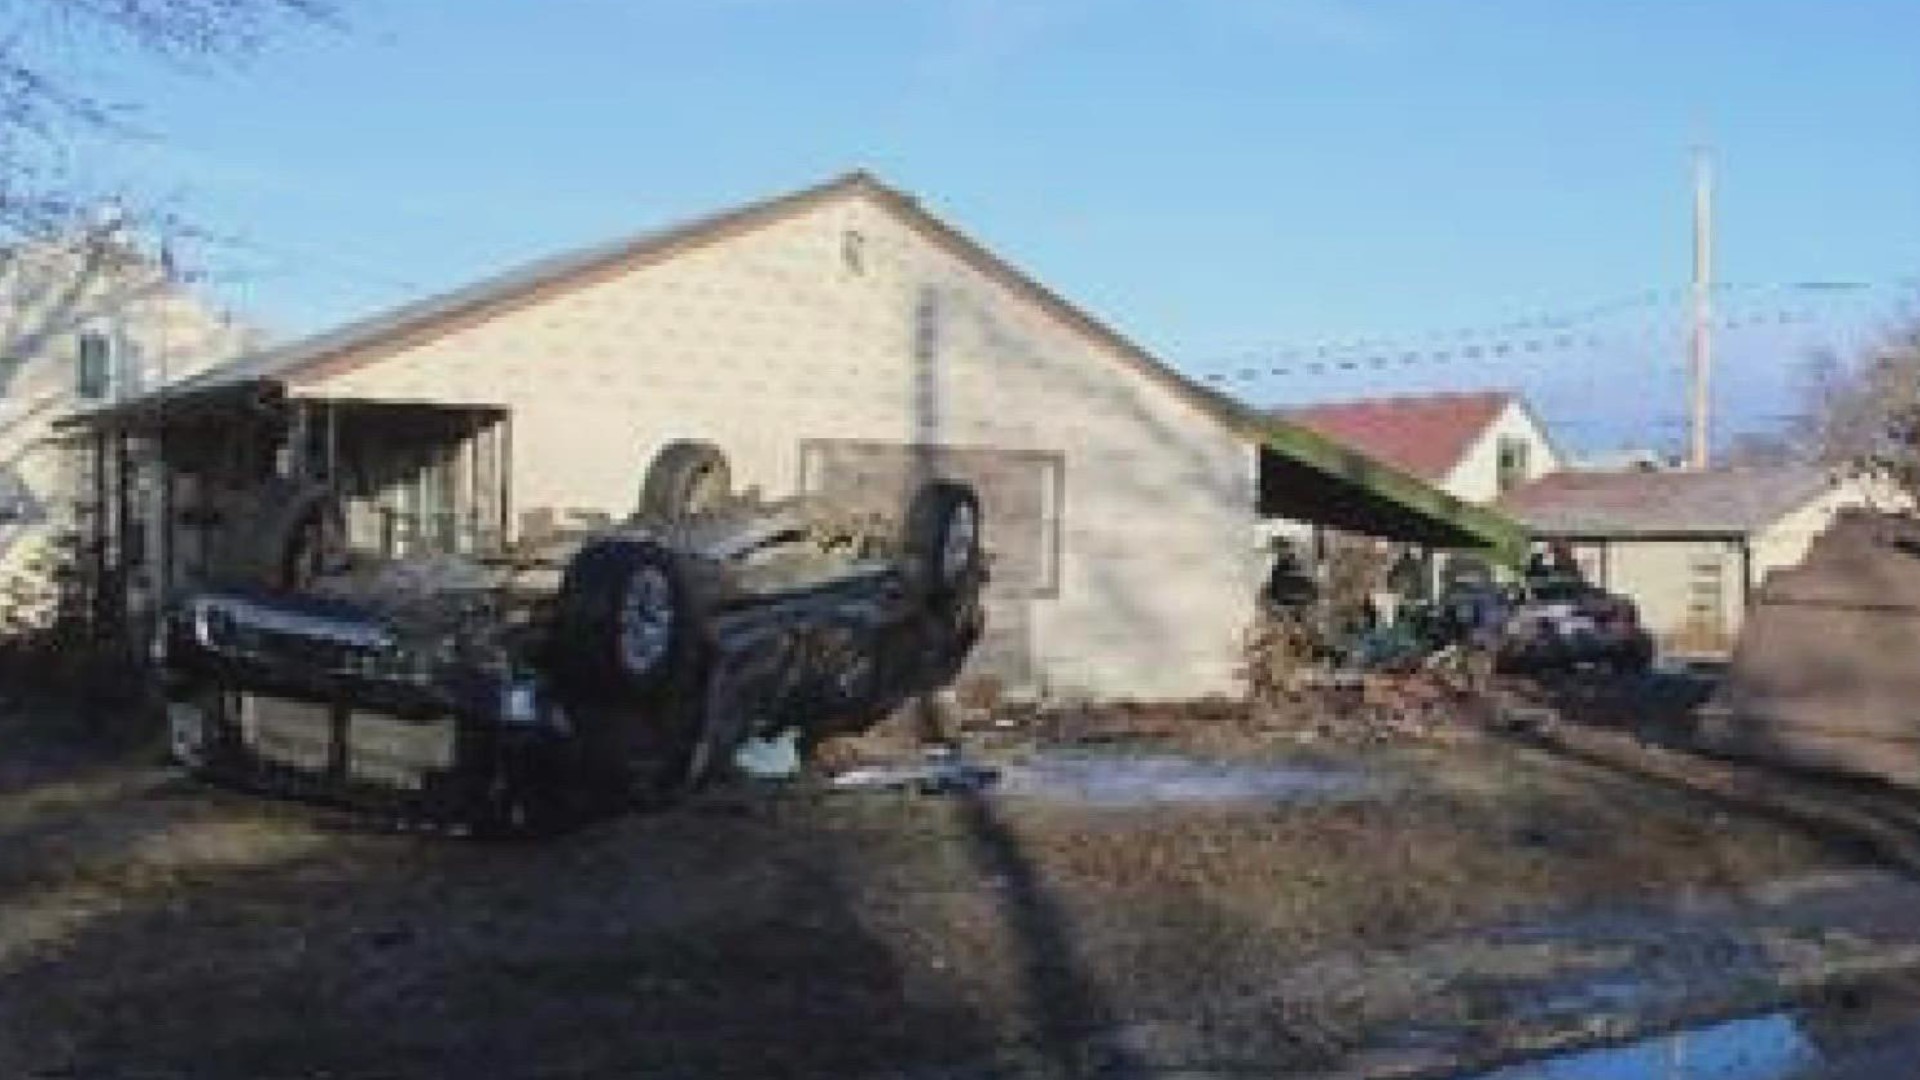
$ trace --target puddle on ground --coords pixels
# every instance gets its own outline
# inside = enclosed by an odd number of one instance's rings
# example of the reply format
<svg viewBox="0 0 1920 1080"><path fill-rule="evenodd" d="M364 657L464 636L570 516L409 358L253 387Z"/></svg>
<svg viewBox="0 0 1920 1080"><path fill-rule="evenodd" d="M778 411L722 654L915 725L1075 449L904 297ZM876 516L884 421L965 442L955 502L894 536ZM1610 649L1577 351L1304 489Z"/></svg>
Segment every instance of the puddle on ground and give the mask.
<svg viewBox="0 0 1920 1080"><path fill-rule="evenodd" d="M1582 1051L1504 1068L1478 1076L1474 1080L1789 1080L1820 1064L1822 1058L1791 1015L1783 1012L1734 1020L1619 1046Z"/></svg>
<svg viewBox="0 0 1920 1080"><path fill-rule="evenodd" d="M1360 772L1294 764L1216 763L1169 755L1131 755L1088 753L1042 752L1020 763L1003 765L993 791L1008 796L1116 807L1165 804L1218 804L1319 801L1367 796L1377 789L1377 780Z"/></svg>

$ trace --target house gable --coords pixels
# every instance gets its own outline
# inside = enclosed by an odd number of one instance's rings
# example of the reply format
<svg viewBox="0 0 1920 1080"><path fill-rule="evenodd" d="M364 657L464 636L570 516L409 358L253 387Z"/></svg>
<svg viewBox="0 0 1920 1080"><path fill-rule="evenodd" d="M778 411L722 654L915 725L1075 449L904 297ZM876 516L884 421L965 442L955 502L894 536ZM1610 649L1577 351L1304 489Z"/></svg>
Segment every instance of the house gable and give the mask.
<svg viewBox="0 0 1920 1080"><path fill-rule="evenodd" d="M1263 425L1238 403L1178 373L1117 332L922 208L916 199L884 185L865 172L854 172L820 185L716 214L665 230L558 256L254 357L217 374L216 379L275 378L301 388L323 385L332 378L482 323L744 235L830 204L861 199L893 215L902 225L1109 350L1114 361L1132 368L1198 411L1231 428L1252 435Z"/></svg>
<svg viewBox="0 0 1920 1080"><path fill-rule="evenodd" d="M1442 483L1489 426L1499 418L1512 400L1506 393L1449 393L1388 397L1316 404L1282 412L1282 417L1433 483Z"/></svg>
<svg viewBox="0 0 1920 1080"><path fill-rule="evenodd" d="M1056 685L1128 686L1174 697L1232 686L1233 650L1262 569L1253 541L1255 454L1244 436L1033 290L973 258L882 198L828 199L755 227L544 296L362 363L308 376L303 396L510 404L516 509L591 510L622 516L631 509L645 464L663 442L707 438L727 451L739 480L777 495L803 488L811 450L825 444L964 453L987 469L1005 469L1033 495L1021 518L1038 521L1053 577L1031 595L998 597L995 624L1025 634L1038 668Z"/></svg>
<svg viewBox="0 0 1920 1080"><path fill-rule="evenodd" d="M1514 439L1524 448L1525 462L1518 472L1518 482L1525 483L1556 470L1560 460L1554 445L1534 411L1518 396L1508 398L1504 408L1485 425L1444 476L1440 486L1455 497L1477 504L1491 503L1503 494L1501 456L1503 442Z"/></svg>

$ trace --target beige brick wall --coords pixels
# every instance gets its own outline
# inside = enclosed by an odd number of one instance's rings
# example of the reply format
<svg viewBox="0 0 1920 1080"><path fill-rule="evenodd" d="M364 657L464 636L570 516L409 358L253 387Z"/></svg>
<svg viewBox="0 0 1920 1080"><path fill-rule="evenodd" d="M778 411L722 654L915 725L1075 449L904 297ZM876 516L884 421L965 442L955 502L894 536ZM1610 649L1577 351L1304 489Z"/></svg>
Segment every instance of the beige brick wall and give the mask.
<svg viewBox="0 0 1920 1080"><path fill-rule="evenodd" d="M803 438L851 438L1059 452L1066 458L1061 585L1056 598L1033 601L1035 664L1051 689L1108 696L1183 697L1234 690L1237 644L1262 567L1253 543L1254 470L1252 449L1093 340L997 283L865 197L851 197L480 323L304 389L314 393L508 404L514 411L515 505L628 511L646 461L665 440L710 438L728 451L740 480L784 493L797 483Z"/></svg>

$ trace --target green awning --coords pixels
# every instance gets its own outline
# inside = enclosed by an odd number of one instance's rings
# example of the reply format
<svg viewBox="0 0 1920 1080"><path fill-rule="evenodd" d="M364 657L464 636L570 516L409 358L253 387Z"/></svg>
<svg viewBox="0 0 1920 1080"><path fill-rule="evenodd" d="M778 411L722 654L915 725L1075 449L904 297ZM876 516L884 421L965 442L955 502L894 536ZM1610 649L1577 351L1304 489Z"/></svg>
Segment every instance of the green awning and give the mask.
<svg viewBox="0 0 1920 1080"><path fill-rule="evenodd" d="M1440 548L1484 550L1509 563L1524 561L1529 537L1525 527L1494 510L1466 503L1421 479L1370 458L1306 428L1270 419L1257 432L1259 447L1259 511L1263 516L1289 518L1374 537Z"/></svg>

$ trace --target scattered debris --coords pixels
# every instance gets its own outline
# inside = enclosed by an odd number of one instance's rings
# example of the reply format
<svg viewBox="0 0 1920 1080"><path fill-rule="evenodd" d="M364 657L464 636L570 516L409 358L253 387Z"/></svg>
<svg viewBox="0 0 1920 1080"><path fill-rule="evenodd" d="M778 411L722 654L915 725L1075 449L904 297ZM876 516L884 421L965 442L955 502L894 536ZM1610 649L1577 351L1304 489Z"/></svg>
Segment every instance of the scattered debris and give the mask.
<svg viewBox="0 0 1920 1080"><path fill-rule="evenodd" d="M929 753L928 760L919 763L863 766L846 770L829 779L830 788L845 791L868 790L895 791L912 790L922 794L962 794L982 791L996 784L1001 778L1002 770L968 762L949 752Z"/></svg>
<svg viewBox="0 0 1920 1080"><path fill-rule="evenodd" d="M799 775L802 765L798 748L799 730L790 728L783 732L763 738L751 738L743 741L734 754L733 763L738 770L750 778L764 780L789 779Z"/></svg>

